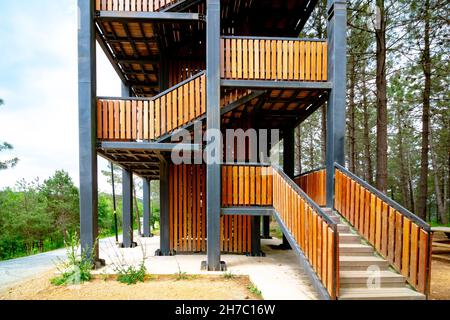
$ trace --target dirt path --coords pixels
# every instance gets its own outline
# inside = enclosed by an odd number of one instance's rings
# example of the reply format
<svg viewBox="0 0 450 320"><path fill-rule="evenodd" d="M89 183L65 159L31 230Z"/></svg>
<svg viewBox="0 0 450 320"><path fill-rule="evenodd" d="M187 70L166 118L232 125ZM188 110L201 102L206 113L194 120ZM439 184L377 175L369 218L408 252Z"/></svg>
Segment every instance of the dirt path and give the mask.
<svg viewBox="0 0 450 320"><path fill-rule="evenodd" d="M57 287L50 284L50 278L54 276L54 271L42 274L40 277L22 283L6 290L0 291L0 300L210 300L244 300L248 299L255 300L259 298L248 290L250 282L248 277L239 277L231 279L226 279L219 276L197 276L192 279L186 280L176 280L174 276L153 276L150 280L130 286L125 284L121 284L113 279L104 280L100 276L91 282L76 286L61 287Z"/></svg>

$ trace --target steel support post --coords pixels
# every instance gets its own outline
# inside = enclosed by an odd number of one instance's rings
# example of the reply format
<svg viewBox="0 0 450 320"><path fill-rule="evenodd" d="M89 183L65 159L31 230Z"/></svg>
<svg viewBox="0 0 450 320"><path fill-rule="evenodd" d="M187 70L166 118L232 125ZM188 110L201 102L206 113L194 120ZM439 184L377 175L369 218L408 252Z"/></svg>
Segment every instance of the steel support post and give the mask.
<svg viewBox="0 0 450 320"><path fill-rule="evenodd" d="M328 18L328 80L332 82L332 87L329 97L327 108L327 138L326 145L327 149L326 160L326 167L327 171L326 178L326 200L327 207L334 208L334 163L336 162L344 166L345 162L344 148L345 144L346 108L346 33L347 15L346 2L343 0L328 0L327 6Z"/></svg>
<svg viewBox="0 0 450 320"><path fill-rule="evenodd" d="M294 177L295 163L294 159L295 151L295 141L294 128L290 128L283 131L283 170L289 178L293 179ZM287 249L291 249L289 242L283 233L283 242L282 247Z"/></svg>
<svg viewBox="0 0 450 320"><path fill-rule="evenodd" d="M94 17L95 15L95 1L91 0L78 0L79 23L78 28L78 94L79 116L79 159L80 181L80 237L82 250L91 258L96 267L104 263L99 257L98 240L98 192L97 169L96 136L96 51Z"/></svg>
<svg viewBox="0 0 450 320"><path fill-rule="evenodd" d="M122 168L122 225L123 231L122 248L131 248L135 246L135 244L133 241L133 200L132 196L133 182L133 175L131 171Z"/></svg>
<svg viewBox="0 0 450 320"><path fill-rule="evenodd" d="M251 237L251 251L250 255L253 256L265 256L264 252L261 249L261 217L259 216L252 216L251 219L252 228Z"/></svg>
<svg viewBox="0 0 450 320"><path fill-rule="evenodd" d="M218 154L221 153L221 144L216 133L220 132L220 74L220 39L221 31L220 0L207 0L206 27L207 42L206 81L207 109L207 148L214 152L206 152L207 156L206 160L207 172L207 191L206 195L207 205L207 261L202 263L202 268L211 271L217 271L225 269L225 264L220 261L220 221L221 199L221 160Z"/></svg>
<svg viewBox="0 0 450 320"><path fill-rule="evenodd" d="M160 168L160 249L156 251L156 255L165 256L171 255L170 244L169 205L169 172L168 163L165 161L161 161Z"/></svg>
<svg viewBox="0 0 450 320"><path fill-rule="evenodd" d="M272 219L268 216L264 216L266 217L263 217L262 230L262 238L265 239L271 239L270 232L270 219Z"/></svg>
<svg viewBox="0 0 450 320"><path fill-rule="evenodd" d="M150 229L151 221L151 181L148 179L144 178L143 181L143 237L152 237L151 228Z"/></svg>

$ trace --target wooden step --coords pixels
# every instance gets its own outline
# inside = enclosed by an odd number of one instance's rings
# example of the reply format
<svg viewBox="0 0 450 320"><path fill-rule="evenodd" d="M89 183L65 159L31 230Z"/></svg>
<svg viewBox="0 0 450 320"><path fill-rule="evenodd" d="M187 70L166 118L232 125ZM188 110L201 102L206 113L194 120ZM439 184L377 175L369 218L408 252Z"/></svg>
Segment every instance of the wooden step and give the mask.
<svg viewBox="0 0 450 320"><path fill-rule="evenodd" d="M361 241L361 239L359 235L351 233L339 233L339 243L358 243L358 245Z"/></svg>
<svg viewBox="0 0 450 320"><path fill-rule="evenodd" d="M336 223L341 224L341 218L338 216L331 215L329 216L332 221Z"/></svg>
<svg viewBox="0 0 450 320"><path fill-rule="evenodd" d="M340 280L341 288L364 288L372 291L374 286L379 286L379 288L404 288L406 281L405 277L399 274L389 271L372 272L368 271L340 271Z"/></svg>
<svg viewBox="0 0 450 320"><path fill-rule="evenodd" d="M425 295L408 288L404 287L402 288L381 288L377 289L357 288L341 288L339 294L339 299L342 300L425 300Z"/></svg>
<svg viewBox="0 0 450 320"><path fill-rule="evenodd" d="M369 267L375 266L380 268L380 270L387 270L390 264L385 260L381 258L372 255L368 256L339 256L340 264L340 271L359 271L368 270Z"/></svg>
<svg viewBox="0 0 450 320"><path fill-rule="evenodd" d="M350 227L347 225L341 223L339 224L338 225L338 232L341 233L350 233Z"/></svg>
<svg viewBox="0 0 450 320"><path fill-rule="evenodd" d="M373 251L373 247L366 245L358 243L340 243L339 248L340 257L341 256L368 256L373 255L374 249Z"/></svg>

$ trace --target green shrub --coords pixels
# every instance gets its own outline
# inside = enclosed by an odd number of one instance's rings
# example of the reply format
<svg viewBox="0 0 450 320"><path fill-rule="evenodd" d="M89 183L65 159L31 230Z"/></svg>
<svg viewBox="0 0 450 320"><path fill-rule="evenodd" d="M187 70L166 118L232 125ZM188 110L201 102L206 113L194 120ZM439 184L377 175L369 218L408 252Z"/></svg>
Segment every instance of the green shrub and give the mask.
<svg viewBox="0 0 450 320"><path fill-rule="evenodd" d="M124 283L129 285L134 284L138 282L144 282L146 273L146 268L144 264L145 263L141 263L140 267L136 268L132 266L118 270L118 275L117 279L120 283Z"/></svg>
<svg viewBox="0 0 450 320"><path fill-rule="evenodd" d="M91 269L92 271L92 263L85 251L80 253L79 254L80 243L78 235L75 233L71 234L67 232L65 244L67 256L66 260L62 262L57 266L58 270L61 274L51 279L51 283L58 286L65 285L74 285L83 283L92 279Z"/></svg>
<svg viewBox="0 0 450 320"><path fill-rule="evenodd" d="M262 296L262 294L260 290L252 283L250 283L247 288L248 288L249 291L253 294L261 298Z"/></svg>

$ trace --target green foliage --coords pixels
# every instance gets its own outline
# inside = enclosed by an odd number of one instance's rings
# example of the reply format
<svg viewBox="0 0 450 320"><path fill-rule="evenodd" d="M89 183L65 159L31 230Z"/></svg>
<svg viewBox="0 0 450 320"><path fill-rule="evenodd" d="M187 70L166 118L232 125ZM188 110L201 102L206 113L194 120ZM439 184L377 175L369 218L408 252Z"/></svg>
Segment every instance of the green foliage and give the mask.
<svg viewBox="0 0 450 320"><path fill-rule="evenodd" d="M177 281L182 280L188 280L189 278L189 277L185 271L184 273L181 269L180 265L178 263L178 270L175 274L176 278Z"/></svg>
<svg viewBox="0 0 450 320"><path fill-rule="evenodd" d="M223 277L226 279L231 279L235 278L235 275L230 271L228 272L223 273Z"/></svg>
<svg viewBox="0 0 450 320"><path fill-rule="evenodd" d="M251 293L259 297L260 298L262 298L262 294L260 290L252 283L250 283L247 288L250 292Z"/></svg>
<svg viewBox="0 0 450 320"><path fill-rule="evenodd" d="M138 282L144 282L146 273L146 268L144 262L142 262L139 267L140 268L136 268L132 266L118 270L118 275L117 279L120 283L124 283L129 285L134 284Z"/></svg>
<svg viewBox="0 0 450 320"><path fill-rule="evenodd" d="M58 286L65 285L73 285L80 284L84 282L90 281L92 277L91 273L92 263L88 256L92 256L92 252L88 253L80 250L80 243L78 235L75 233L71 233L67 232L65 244L67 257L66 261L61 262L57 267L61 275L55 277L51 279L51 283Z"/></svg>
<svg viewBox="0 0 450 320"><path fill-rule="evenodd" d="M15 167L19 161L20 160L16 157L11 159L0 161L0 171L2 170L6 170L6 169ZM4 142L0 142L0 152L10 150L14 149L13 148L13 147L10 143ZM0 106L4 104L4 102L1 98L0 101Z"/></svg>

